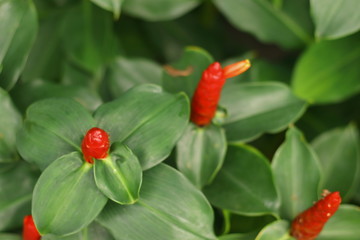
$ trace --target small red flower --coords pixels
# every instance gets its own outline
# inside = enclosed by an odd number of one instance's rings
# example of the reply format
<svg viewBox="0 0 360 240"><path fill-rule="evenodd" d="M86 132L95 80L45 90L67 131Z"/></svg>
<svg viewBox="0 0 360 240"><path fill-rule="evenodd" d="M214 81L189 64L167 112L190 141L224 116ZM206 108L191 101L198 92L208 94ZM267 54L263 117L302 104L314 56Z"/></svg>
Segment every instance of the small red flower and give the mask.
<svg viewBox="0 0 360 240"><path fill-rule="evenodd" d="M100 159L106 158L108 154L108 151L110 146L109 135L103 130L99 128L94 127L89 130L86 134L82 142L82 150L84 157L84 159L88 162L92 164L94 163L93 158Z"/></svg>
<svg viewBox="0 0 360 240"><path fill-rule="evenodd" d="M22 237L23 235L23 240L40 240L41 238L41 236L36 228L35 224L34 223L33 219L31 215L28 215L24 217L23 222L23 230Z"/></svg>
<svg viewBox="0 0 360 240"><path fill-rule="evenodd" d="M341 198L339 192L333 192L331 193L325 190L324 189L323 197L310 208L306 210L300 214L293 220L291 228L291 235L298 240L313 240L319 235L325 224L334 214L337 210L341 202Z"/></svg>
<svg viewBox="0 0 360 240"><path fill-rule="evenodd" d="M199 126L204 126L209 124L214 116L216 112L217 107L220 97L222 88L225 83L226 79L236 76L244 72L250 68L250 60L244 60L239 62L232 64L224 68L222 68L219 62L214 62L204 71L193 96L191 104L191 113L190 120Z"/></svg>

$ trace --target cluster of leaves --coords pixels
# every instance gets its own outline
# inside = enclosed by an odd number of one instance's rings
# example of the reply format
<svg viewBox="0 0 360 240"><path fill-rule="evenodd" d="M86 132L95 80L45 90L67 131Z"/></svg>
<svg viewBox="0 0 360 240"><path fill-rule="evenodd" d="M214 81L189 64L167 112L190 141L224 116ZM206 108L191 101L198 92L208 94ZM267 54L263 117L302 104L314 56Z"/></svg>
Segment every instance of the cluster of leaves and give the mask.
<svg viewBox="0 0 360 240"><path fill-rule="evenodd" d="M200 239L239 240L293 239L289 234L290 221L319 198L321 190L339 191L344 203L324 228L318 240L356 240L360 234L360 160L358 128L360 117L358 110L360 83L359 59L360 17L358 0L215 0L211 1L189 0L166 1L150 0L0 0L0 239L18 239L23 217L32 213L43 239L77 240L81 239L168 240ZM223 91L217 114L210 126L198 127L189 121L189 102L204 69L215 60L222 60L224 65L249 57L253 65L246 74L228 80ZM105 161L97 160L93 166L83 160L80 141L91 127L100 127L109 133L111 142L110 158Z"/></svg>

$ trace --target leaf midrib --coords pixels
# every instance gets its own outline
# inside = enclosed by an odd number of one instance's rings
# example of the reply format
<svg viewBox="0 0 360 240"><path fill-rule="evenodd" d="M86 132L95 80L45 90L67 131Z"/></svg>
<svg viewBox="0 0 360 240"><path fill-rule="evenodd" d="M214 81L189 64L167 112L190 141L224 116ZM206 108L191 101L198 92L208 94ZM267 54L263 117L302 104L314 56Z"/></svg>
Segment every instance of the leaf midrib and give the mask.
<svg viewBox="0 0 360 240"><path fill-rule="evenodd" d="M29 123L29 124L34 125L36 126L44 129L55 135L55 136L59 138L71 146L75 148L75 150L79 151L81 153L82 151L80 147L81 146L79 146L67 138L58 134L58 133L52 130L37 123L33 121L27 120L25 121Z"/></svg>
<svg viewBox="0 0 360 240"><path fill-rule="evenodd" d="M195 230L190 228L186 225L179 221L174 221L174 219L170 217L166 214L155 208L147 204L143 201L140 199L137 203L141 206L145 208L155 216L159 219L167 224L171 223L171 224L177 228L182 229L180 230L186 231L196 236L205 240L213 240L215 239L204 237L206 236L201 235Z"/></svg>
<svg viewBox="0 0 360 240"><path fill-rule="evenodd" d="M163 108L158 108L157 110L152 112L152 114L149 114L148 117L144 118L136 127L131 130L128 134L118 141L122 142L126 142L126 140L127 140L142 127L145 125L152 119L169 108L169 106L173 105L175 103L183 96L182 94L178 94L175 99L170 102L162 107Z"/></svg>
<svg viewBox="0 0 360 240"><path fill-rule="evenodd" d="M260 0L255 1L255 2L267 11L269 12L287 27L287 29L300 39L306 44L310 44L313 40L311 36L304 31L299 25L286 14L282 11L274 7L268 2L267 2Z"/></svg>
<svg viewBox="0 0 360 240"><path fill-rule="evenodd" d="M248 187L244 184L238 181L236 177L229 171L225 168L223 168L221 172L222 172L222 174L226 176L232 182L236 185L238 186L246 192L257 202L267 210L267 211L272 212L272 209L268 208L254 192Z"/></svg>

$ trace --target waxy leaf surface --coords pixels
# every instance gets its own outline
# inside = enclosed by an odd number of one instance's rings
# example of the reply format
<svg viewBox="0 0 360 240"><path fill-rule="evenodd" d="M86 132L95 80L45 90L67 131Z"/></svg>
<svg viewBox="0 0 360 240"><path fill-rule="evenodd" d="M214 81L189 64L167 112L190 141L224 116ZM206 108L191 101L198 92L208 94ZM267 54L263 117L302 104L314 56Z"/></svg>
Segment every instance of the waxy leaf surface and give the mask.
<svg viewBox="0 0 360 240"><path fill-rule="evenodd" d="M223 163L225 156L227 146L225 134L222 128L218 126L212 125L202 128L197 127L193 124L189 124L189 125L182 137L178 142L176 151L177 159L177 166L182 173L196 186L200 188L208 184L213 180Z"/></svg>
<svg viewBox="0 0 360 240"><path fill-rule="evenodd" d="M137 158L127 146L121 144L115 143L115 146L112 146L111 154L107 158L99 160L95 160L94 175L95 173L95 180L98 187L103 193L105 195L112 200L120 204L133 204L139 197L139 193L142 180L142 171L141 166Z"/></svg>
<svg viewBox="0 0 360 240"><path fill-rule="evenodd" d="M92 165L84 161L82 157L79 153L74 152L64 156L53 162L41 175L35 187L32 202L32 212L35 223L40 233L45 234L51 233L59 236L72 234L77 232L91 223L104 207L108 199L101 192L96 185L93 174Z"/></svg>
<svg viewBox="0 0 360 240"><path fill-rule="evenodd" d="M88 226L82 229L80 232L66 236L64 236L60 237L52 234L47 234L41 237L41 240L115 240L113 237L106 228L102 226L95 221Z"/></svg>
<svg viewBox="0 0 360 240"><path fill-rule="evenodd" d="M93 111L102 103L100 96L94 91L82 86L76 85L67 86L60 84L58 84L44 81L40 80L33 81L23 84L18 84L13 88L11 93L13 97L15 103L21 111L25 111L28 106L32 103L46 98L56 97L63 98L71 98L77 101L87 109Z"/></svg>
<svg viewBox="0 0 360 240"><path fill-rule="evenodd" d="M83 106L71 99L53 98L39 101L31 105L27 110L23 128L19 132L17 140L17 145L19 152L24 159L28 161L36 164L43 170L56 159L66 154L77 150L80 152L81 141L88 130L95 126L95 122L91 115Z"/></svg>
<svg viewBox="0 0 360 240"><path fill-rule="evenodd" d="M0 72L0 86L8 90L16 83L23 69L37 32L37 17L35 8L31 0L2 0L0 3L0 28L1 32L0 45L0 65L2 69Z"/></svg>
<svg viewBox="0 0 360 240"><path fill-rule="evenodd" d="M353 192L355 184L357 184L356 173L359 169L360 159L358 129L353 125L349 125L348 127L335 129L324 133L317 137L312 143L312 145L319 158L323 175L323 179L321 183L321 189L326 189L332 192L335 191L339 191L343 201L350 198Z"/></svg>
<svg viewBox="0 0 360 240"><path fill-rule="evenodd" d="M360 88L360 83L359 79L360 71L358 67L360 63L360 45L358 44L360 40L360 34L356 34L348 37L329 41L321 41L310 46L299 59L295 67L292 80L292 87L295 94L311 103L331 103L341 101L359 92Z"/></svg>
<svg viewBox="0 0 360 240"><path fill-rule="evenodd" d="M14 105L10 97L7 92L6 92L0 88L0 147L0 163L11 162L17 160L18 157L16 151L16 133L21 125L21 117Z"/></svg>
<svg viewBox="0 0 360 240"><path fill-rule="evenodd" d="M288 221L283 220L279 220L269 224L262 229L255 239L256 240L281 240L295 240L294 238L289 235L289 229L290 225Z"/></svg>
<svg viewBox="0 0 360 240"><path fill-rule="evenodd" d="M272 166L276 184L281 201L280 210L280 216L284 219L292 220L294 218L300 213L313 205L313 202L318 200L320 196L319 192L320 174L320 166L318 158L312 149L305 140L301 132L293 126L287 130L285 142L277 150L273 159Z"/></svg>
<svg viewBox="0 0 360 240"><path fill-rule="evenodd" d="M249 32L262 41L277 44L285 48L295 48L312 42L311 32L311 25L308 14L308 2L300 0L292 3L296 10L287 6L286 1L280 1L285 3L281 6L277 6L270 1L264 0L214 0L214 2L218 8L233 25L241 30Z"/></svg>
<svg viewBox="0 0 360 240"><path fill-rule="evenodd" d="M284 84L272 82L263 82L259 83L232 84L224 88L221 96L220 105L226 108L227 114L223 127L225 128L228 141L248 141L253 139L266 132L279 132L298 119L302 115L306 108L306 103L293 95L289 88Z"/></svg>
<svg viewBox="0 0 360 240"><path fill-rule="evenodd" d="M147 169L161 162L168 156L183 132L187 126L189 117L189 105L188 100L184 94L173 95L165 92L159 86L147 84L135 87L128 91L118 99L109 103L102 105L95 113L95 118L98 122L98 126L108 132L110 135L111 142L120 142L128 146L138 158L141 164L143 169Z"/></svg>
<svg viewBox="0 0 360 240"><path fill-rule="evenodd" d="M116 18L117 20L120 16L121 7L123 3L123 0L90 0L94 3L106 10L113 12L115 20Z"/></svg>
<svg viewBox="0 0 360 240"><path fill-rule="evenodd" d="M254 216L259 215L272 214L276 215L279 204L279 200L277 195L271 170L268 160L252 147L244 145L234 146L230 145L227 151L225 161L223 166L218 173L212 184L204 188L204 193L212 204L223 209L225 209L235 213Z"/></svg>
<svg viewBox="0 0 360 240"><path fill-rule="evenodd" d="M109 203L102 212L98 219L101 224L107 227L116 239L121 240L147 240L151 239L164 240L212 240L216 239L213 233L212 227L213 223L213 213L211 207L202 193L198 190L179 172L166 165L161 164L151 169L144 172L143 183L138 202L132 205L121 205L113 203Z"/></svg>
<svg viewBox="0 0 360 240"><path fill-rule="evenodd" d="M38 172L33 169L29 164L23 161L19 161L14 163L9 163L6 167L1 165L0 170L0 231L4 231L11 230L21 227L23 222L23 217L30 214L31 210L31 206L32 192L36 182L38 176Z"/></svg>
<svg viewBox="0 0 360 240"><path fill-rule="evenodd" d="M315 24L315 34L318 38L323 39L333 39L343 37L352 34L360 29L360 13L358 10L360 7L360 2L357 0L333 0L329 1L327 0L310 0L311 6L311 10L312 14Z"/></svg>
<svg viewBox="0 0 360 240"><path fill-rule="evenodd" d="M111 93L112 97L118 97L126 91L133 87L137 85L148 83L160 84L162 70L160 66L154 62L146 59L140 58L129 59L122 57L118 57L110 63L107 75L108 77L109 90Z"/></svg>
<svg viewBox="0 0 360 240"><path fill-rule="evenodd" d="M132 0L130 1L124 1L123 7L123 11L130 15L149 21L158 21L171 20L179 17L188 12L200 4L201 0L174 0L170 1L156 0L147 1L149 0Z"/></svg>

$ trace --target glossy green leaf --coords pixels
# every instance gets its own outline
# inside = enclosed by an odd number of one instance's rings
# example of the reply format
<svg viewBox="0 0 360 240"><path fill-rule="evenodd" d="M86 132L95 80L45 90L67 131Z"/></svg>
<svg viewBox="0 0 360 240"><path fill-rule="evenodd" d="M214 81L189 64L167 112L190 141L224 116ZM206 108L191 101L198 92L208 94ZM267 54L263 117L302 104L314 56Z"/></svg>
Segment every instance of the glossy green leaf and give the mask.
<svg viewBox="0 0 360 240"><path fill-rule="evenodd" d="M319 38L333 39L343 37L352 34L360 29L360 14L358 10L360 7L360 2L356 0L311 0L311 9L316 28L315 31L315 35Z"/></svg>
<svg viewBox="0 0 360 240"><path fill-rule="evenodd" d="M227 146L225 134L222 128L212 125L202 128L197 127L193 124L189 124L189 125L185 132L177 144L176 152L177 160L176 158L178 168L196 187L201 188L208 184L213 180L220 169L223 163L225 156Z"/></svg>
<svg viewBox="0 0 360 240"><path fill-rule="evenodd" d="M16 104L24 112L28 106L32 103L41 99L57 97L71 98L77 101L81 104L86 108L93 111L102 103L100 96L94 91L82 86L76 85L66 86L54 83L43 81L39 79L25 84L19 84L13 88L11 93Z"/></svg>
<svg viewBox="0 0 360 240"><path fill-rule="evenodd" d="M95 73L100 70L102 66L115 56L117 49L116 38L112 27L113 19L110 13L95 6L88 1L81 1L81 4L74 5L74 7L67 11L63 19L62 31L64 51L71 62L77 66L91 73Z"/></svg>
<svg viewBox="0 0 360 240"><path fill-rule="evenodd" d="M253 233L246 233L242 234L230 234L224 235L219 237L218 240L254 240L257 234Z"/></svg>
<svg viewBox="0 0 360 240"><path fill-rule="evenodd" d="M160 84L162 71L160 66L156 63L152 61L142 58L129 59L122 57L117 57L110 65L107 74L108 78L109 90L113 97L118 97L126 91L133 87L133 86L138 85L145 83L149 83Z"/></svg>
<svg viewBox="0 0 360 240"><path fill-rule="evenodd" d="M327 189L332 192L335 191L340 191L340 194L343 200L349 199L354 190L353 187L357 184L356 173L360 163L359 140L357 129L354 125L349 125L348 127L335 129L324 133L319 136L313 141L312 146L319 157L323 175L323 179L321 183L321 189Z"/></svg>
<svg viewBox="0 0 360 240"><path fill-rule="evenodd" d="M38 176L38 172L33 170L30 165L22 161L18 161L18 162L10 164L9 169L4 170L0 167L0 231L12 230L22 226L24 216L30 214L31 210L31 206L32 192Z"/></svg>
<svg viewBox="0 0 360 240"><path fill-rule="evenodd" d="M10 89L17 81L23 69L31 47L35 39L37 31L37 17L35 8L30 0L0 0L0 30L1 34L0 43L0 65L2 65L2 69L0 72L0 86L6 89Z"/></svg>
<svg viewBox="0 0 360 240"><path fill-rule="evenodd" d="M256 240L294 240L294 238L289 235L289 229L290 225L288 221L282 220L278 220L266 226L258 235L255 239Z"/></svg>
<svg viewBox="0 0 360 240"><path fill-rule="evenodd" d="M312 103L327 103L338 102L360 91L360 82L358 77L360 74L360 68L356 67L360 65L360 47L358 43L360 39L360 33L349 37L330 41L322 41L312 45L302 56L297 63L294 72L292 82L292 87L296 95Z"/></svg>
<svg viewBox="0 0 360 240"><path fill-rule="evenodd" d="M203 71L214 61L211 55L203 49L197 47L191 46L185 48L182 57L175 63L165 67L163 76L162 80L162 84L165 90L169 92L176 93L183 91L191 98L201 78Z"/></svg>
<svg viewBox="0 0 360 240"><path fill-rule="evenodd" d="M227 114L224 124L228 141L248 141L253 139L266 132L274 133L282 130L295 121L302 115L305 110L306 106L305 102L295 97L287 86L281 83L269 82L234 84L224 88L221 96L220 105L226 108Z"/></svg>
<svg viewBox="0 0 360 240"><path fill-rule="evenodd" d="M13 104L11 99L7 93L0 88L0 147L0 163L12 162L17 159L16 146L16 133L20 127L22 119L20 115L17 110Z"/></svg>
<svg viewBox="0 0 360 240"><path fill-rule="evenodd" d="M360 235L360 210L358 206L350 205L340 205L338 210L330 219L325 225L322 231L316 240L358 240Z"/></svg>
<svg viewBox="0 0 360 240"><path fill-rule="evenodd" d="M270 165L267 159L255 149L249 146L243 145L237 146L229 146L226 155L225 161L223 166L214 180L212 184L204 188L204 192L212 204L223 209L226 209L235 213L254 216L259 215L271 214L276 215L279 207L279 201L275 187Z"/></svg>
<svg viewBox="0 0 360 240"><path fill-rule="evenodd" d="M141 85L131 89L118 99L109 103L102 105L95 113L95 118L98 122L98 126L110 133L111 142L121 142L128 146L135 154L138 158L141 164L143 169L147 169L159 163L167 157L187 126L189 117L189 105L188 100L185 95L181 93L176 95L165 93L159 86L153 85Z"/></svg>
<svg viewBox="0 0 360 240"><path fill-rule="evenodd" d="M107 158L100 160L95 160L94 175L95 173L95 180L98 187L107 197L116 202L122 204L132 204L136 202L139 197L139 193L142 180L142 171L141 166L137 158L127 146L116 143L112 147L111 154Z"/></svg>
<svg viewBox="0 0 360 240"><path fill-rule="evenodd" d="M281 199L280 214L282 218L290 220L296 217L299 213L303 211L313 204L313 202L318 200L320 177L321 177L319 161L315 153L305 140L304 137L300 131L294 127L291 127L287 132L285 141L276 152L272 164L273 171L277 188Z"/></svg>
<svg viewBox="0 0 360 240"><path fill-rule="evenodd" d="M74 233L80 230L90 224L103 208L107 202L107 198L102 194L96 186L92 170L93 165L84 161L79 153L74 152L64 156L53 162L41 175L35 187L33 195L32 210L33 217L38 230L42 234L46 234L51 233L59 236Z"/></svg>
<svg viewBox="0 0 360 240"><path fill-rule="evenodd" d="M91 0L92 2L96 4L102 8L111 12L113 12L115 20L116 19L118 19L120 17L121 7L123 3L123 0Z"/></svg>
<svg viewBox="0 0 360 240"><path fill-rule="evenodd" d="M124 1L123 7L123 11L130 15L149 21L158 21L171 20L179 17L190 11L198 5L200 4L201 0L174 0L170 1L156 0L133 0L129 1Z"/></svg>
<svg viewBox="0 0 360 240"><path fill-rule="evenodd" d="M79 232L71 235L65 236L60 237L52 234L47 234L41 237L41 240L114 240L114 239L107 229L102 226L96 222L95 221L88 226L84 228Z"/></svg>
<svg viewBox="0 0 360 240"><path fill-rule="evenodd" d="M277 6L266 0L214 0L214 2L218 8L233 25L241 30L249 32L262 41L270 43L275 43L285 48L295 48L312 42L311 33L311 26L303 19L298 17L296 13L292 9L288 10L285 6ZM297 5L297 12L301 12L306 15L308 4L306 1L295 1L299 3L292 2L293 5Z"/></svg>
<svg viewBox="0 0 360 240"><path fill-rule="evenodd" d="M89 129L95 126L95 121L87 110L77 102L71 99L59 98L40 100L33 104L28 108L23 128L19 132L17 139L17 145L19 152L24 159L28 161L36 164L42 169L44 169L57 158L75 150L81 151L80 145L83 137Z"/></svg>
<svg viewBox="0 0 360 240"><path fill-rule="evenodd" d="M0 240L22 240L21 236L19 235L14 234L0 233Z"/></svg>
<svg viewBox="0 0 360 240"><path fill-rule="evenodd" d="M64 52L61 45L62 44L61 31L61 26L64 14L49 14L41 18L41 22L39 26L39 30L36 37L35 41L31 49L21 77L21 82L28 82L39 78L53 81L57 81L59 77L62 73L62 64L64 57Z"/></svg>
<svg viewBox="0 0 360 240"><path fill-rule="evenodd" d="M215 239L212 228L213 220L213 213L211 207L202 193L198 190L180 173L168 166L161 164L145 172L139 201L132 205L121 205L113 203L109 203L98 218L98 220L102 225L106 226L117 240L147 240L151 239L164 240L201 240L206 240Z"/></svg>

